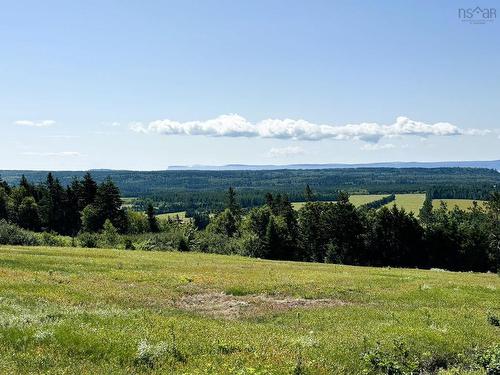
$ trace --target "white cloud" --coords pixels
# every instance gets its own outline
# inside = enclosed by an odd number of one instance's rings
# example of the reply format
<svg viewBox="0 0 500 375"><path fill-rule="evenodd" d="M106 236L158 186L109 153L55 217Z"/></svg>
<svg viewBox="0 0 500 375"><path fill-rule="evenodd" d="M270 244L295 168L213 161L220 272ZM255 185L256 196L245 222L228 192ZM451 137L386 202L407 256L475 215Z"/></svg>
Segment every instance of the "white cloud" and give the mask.
<svg viewBox="0 0 500 375"><path fill-rule="evenodd" d="M469 135L473 135L473 136L477 135L479 136L483 136L487 135L491 133L491 130L487 129L466 129L465 131L464 129L464 134Z"/></svg>
<svg viewBox="0 0 500 375"><path fill-rule="evenodd" d="M61 152L23 152L22 155L29 156L50 157L80 157L84 156L84 155L78 152L72 151L65 151Z"/></svg>
<svg viewBox="0 0 500 375"><path fill-rule="evenodd" d="M345 140L361 140L374 143L385 137L410 136L417 136L421 137L436 136L477 135L484 131L476 129L463 130L452 124L445 122L430 124L412 120L405 117L398 117L395 123L386 125L384 124L370 123L350 124L339 126L312 123L305 120L281 119L266 119L256 123L251 123L243 117L236 114L228 114L204 121L196 121L180 122L168 119L153 121L146 126L141 123L130 124L130 129L136 132L151 134L174 135L200 135L216 137L250 137L284 139L303 140L309 141L326 139Z"/></svg>
<svg viewBox="0 0 500 375"><path fill-rule="evenodd" d="M387 149L392 149L396 147L394 144L381 144L377 143L373 144L374 143L367 143L369 144L364 144L361 148L361 150L369 151L373 151Z"/></svg>
<svg viewBox="0 0 500 375"><path fill-rule="evenodd" d="M29 120L18 120L13 123L19 126L38 127L48 127L54 125L56 122L52 120L33 121Z"/></svg>
<svg viewBox="0 0 500 375"><path fill-rule="evenodd" d="M300 147L296 146L287 146L289 147L277 148L271 148L269 151L268 155L273 158L286 157L298 155L302 155L306 152Z"/></svg>

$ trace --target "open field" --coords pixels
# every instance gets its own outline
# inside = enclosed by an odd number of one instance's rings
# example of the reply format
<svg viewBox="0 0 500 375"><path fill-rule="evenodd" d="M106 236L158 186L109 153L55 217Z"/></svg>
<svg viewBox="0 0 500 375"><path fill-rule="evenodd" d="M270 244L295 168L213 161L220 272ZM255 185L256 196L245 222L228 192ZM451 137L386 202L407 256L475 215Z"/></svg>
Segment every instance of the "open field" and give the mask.
<svg viewBox="0 0 500 375"><path fill-rule="evenodd" d="M390 194L360 194L358 195L350 195L349 198L350 202L354 204L357 207L362 205L383 198ZM297 210L304 206L306 202L293 202L292 204L293 208Z"/></svg>
<svg viewBox="0 0 500 375"><path fill-rule="evenodd" d="M396 198L395 201L389 203L386 207L391 207L395 204L399 207L403 207L407 211L412 212L416 215L418 215L419 211L422 206L425 199L425 194L396 194ZM450 210L457 206L461 209L468 210L472 205L473 200L465 199L433 199L433 208L439 208L441 200L447 203L447 206ZM483 205L487 202L484 201L478 201L478 204Z"/></svg>
<svg viewBox="0 0 500 375"><path fill-rule="evenodd" d="M186 211L179 211L181 212L165 213L156 215L157 218L161 220L168 220L169 218L173 220L173 219L177 219L177 217L182 221L186 219Z"/></svg>
<svg viewBox="0 0 500 375"><path fill-rule="evenodd" d="M474 200L464 199L434 199L433 202L433 207L435 208L439 208L440 206L440 202L443 201L447 204L448 209L452 209L456 206L461 209L466 210L472 207ZM478 205L483 207L486 205L486 201L477 201Z"/></svg>
<svg viewBox="0 0 500 375"><path fill-rule="evenodd" d="M266 261L240 257L176 252L171 253L67 248L36 248L5 246L0 248L0 366L2 373L96 373L264 374L291 374L300 358L308 374L359 374L364 369L360 354L380 341L383 347L390 346L394 339L401 339L413 350L435 360L451 358L476 346L483 348L499 341L500 329L487 323L488 313L500 314L500 276L493 274L458 273L409 269L371 268L321 264Z"/></svg>
<svg viewBox="0 0 500 375"><path fill-rule="evenodd" d="M412 212L417 215L419 211L422 206L425 199L425 194L420 194L396 194L396 199L392 202L389 203L385 206L392 207L395 203L397 207L404 208L407 212Z"/></svg>

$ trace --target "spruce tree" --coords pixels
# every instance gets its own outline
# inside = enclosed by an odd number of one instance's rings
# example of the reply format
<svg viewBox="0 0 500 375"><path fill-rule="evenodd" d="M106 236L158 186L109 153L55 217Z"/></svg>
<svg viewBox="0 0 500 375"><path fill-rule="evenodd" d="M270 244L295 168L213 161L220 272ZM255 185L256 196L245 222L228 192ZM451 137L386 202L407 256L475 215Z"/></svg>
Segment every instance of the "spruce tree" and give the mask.
<svg viewBox="0 0 500 375"><path fill-rule="evenodd" d="M311 202L315 200L314 194L312 190L309 185L310 184L307 184L305 190L305 201L307 202Z"/></svg>
<svg viewBox="0 0 500 375"><path fill-rule="evenodd" d="M429 194L427 194L423 204L419 212L419 218L421 222L424 226L428 226L432 224L433 218L433 209L432 200Z"/></svg>
<svg viewBox="0 0 500 375"><path fill-rule="evenodd" d="M97 184L93 179L90 173L88 171L84 176L81 184L83 192L82 193L83 202L82 207L84 207L90 204L94 203L97 194L97 190L98 188Z"/></svg>
<svg viewBox="0 0 500 375"><path fill-rule="evenodd" d="M241 214L241 209L237 200L237 197L235 189L233 187L229 187L227 194L227 208L230 210L233 215L238 216Z"/></svg>
<svg viewBox="0 0 500 375"><path fill-rule="evenodd" d="M157 219L154 212L154 208L152 204L150 202L147 207L146 213L148 221L149 229L150 232L157 232L159 231L159 227Z"/></svg>

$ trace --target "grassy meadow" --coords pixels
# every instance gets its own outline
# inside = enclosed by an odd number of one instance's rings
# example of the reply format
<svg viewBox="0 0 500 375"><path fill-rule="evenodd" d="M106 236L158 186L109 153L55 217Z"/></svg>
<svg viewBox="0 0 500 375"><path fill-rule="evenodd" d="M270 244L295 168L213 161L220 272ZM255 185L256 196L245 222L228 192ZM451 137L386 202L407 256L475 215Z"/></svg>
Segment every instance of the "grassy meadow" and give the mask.
<svg viewBox="0 0 500 375"><path fill-rule="evenodd" d="M414 193L412 194L396 194L396 199L385 206L391 207L395 204L400 208L404 208L408 212L412 212L417 215L419 211L422 206L425 199L425 194Z"/></svg>
<svg viewBox="0 0 500 375"><path fill-rule="evenodd" d="M399 207L404 209L409 212L413 212L414 214L418 214L420 209L422 206L425 199L425 194L421 193L410 193L406 194L396 194L396 199L393 201L385 205L390 208L395 204ZM388 196L390 194L359 194L355 195L350 195L349 200L357 207ZM449 209L453 209L454 205L462 209L467 209L471 207L473 200L463 199L442 199L442 201L446 202ZM297 210L304 206L306 202L293 202L292 205ZM439 208L441 199L434 199L433 204L434 208ZM478 201L479 205L484 205L485 201Z"/></svg>
<svg viewBox="0 0 500 375"><path fill-rule="evenodd" d="M178 211L180 212L165 213L159 214L155 216L160 220L169 220L167 219L175 220L178 218L182 221L184 221L186 218L186 211Z"/></svg>
<svg viewBox="0 0 500 375"><path fill-rule="evenodd" d="M354 195L354 194L349 196L349 201L352 203L357 207L358 207L362 205L385 197L390 194L358 194ZM307 203L305 202L292 202L292 207L297 210L299 209Z"/></svg>
<svg viewBox="0 0 500 375"><path fill-rule="evenodd" d="M445 202L447 206L448 209L453 209L455 206L461 209L466 210L472 207L473 205L474 200L466 199L434 199L432 203L433 203L433 208L439 208L441 204L441 201ZM486 203L486 201L482 201L478 200L480 201L476 201L480 207L485 207Z"/></svg>
<svg viewBox="0 0 500 375"><path fill-rule="evenodd" d="M267 261L234 256L194 253L129 251L93 249L2 246L0 253L0 373L101 374L175 373L182 374L359 374L366 368L360 355L380 342L381 347L390 350L395 340L402 340L410 350L431 361L460 358L471 354L474 348L484 348L500 342L500 329L488 323L488 314L500 315L500 277L495 274L457 273L435 270L369 268L324 264Z"/></svg>

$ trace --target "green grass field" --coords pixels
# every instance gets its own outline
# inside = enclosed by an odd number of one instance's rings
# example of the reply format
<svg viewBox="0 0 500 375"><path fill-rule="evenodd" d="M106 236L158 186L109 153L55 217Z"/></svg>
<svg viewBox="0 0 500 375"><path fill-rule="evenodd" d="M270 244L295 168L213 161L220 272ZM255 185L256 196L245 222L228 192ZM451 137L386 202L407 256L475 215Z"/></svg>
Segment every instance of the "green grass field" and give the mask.
<svg viewBox="0 0 500 375"><path fill-rule="evenodd" d="M267 261L240 257L193 253L128 251L67 248L34 248L2 246L0 253L0 373L5 374L136 374L140 373L219 374L291 374L300 358L307 374L360 374L364 367L360 354L380 341L382 347L390 346L395 339L403 340L413 350L431 359L453 358L477 346L482 348L500 341L500 328L488 324L487 315L500 313L500 277L495 274L458 273L407 269L371 268L321 264Z"/></svg>
<svg viewBox="0 0 500 375"><path fill-rule="evenodd" d="M416 215L418 215L419 211L422 206L425 199L425 194L396 194L396 199L392 202L388 203L386 206L390 208L395 204L400 208L404 208L408 212L412 212Z"/></svg>
<svg viewBox="0 0 500 375"><path fill-rule="evenodd" d="M378 194L358 194L356 195L350 195L349 198L350 202L354 204L357 208L358 207L362 205L382 198L388 195L389 194L376 195ZM297 210L304 206L306 202L293 202L292 204L293 208Z"/></svg>
<svg viewBox="0 0 500 375"><path fill-rule="evenodd" d="M432 201L434 209L435 208L439 208L440 206L440 202L443 201L447 204L448 209L452 209L456 206L461 209L466 210L472 207L474 200L464 199L436 199ZM485 207L486 203L486 201L477 201L479 206Z"/></svg>
<svg viewBox="0 0 500 375"><path fill-rule="evenodd" d="M177 218L177 217L182 221L184 221L186 218L186 211L179 211L181 212L165 213L156 215L157 218L161 220L168 220L169 218L173 220Z"/></svg>

